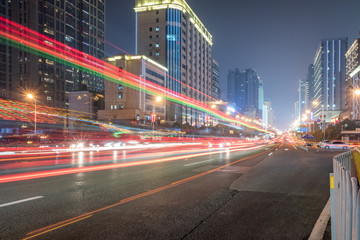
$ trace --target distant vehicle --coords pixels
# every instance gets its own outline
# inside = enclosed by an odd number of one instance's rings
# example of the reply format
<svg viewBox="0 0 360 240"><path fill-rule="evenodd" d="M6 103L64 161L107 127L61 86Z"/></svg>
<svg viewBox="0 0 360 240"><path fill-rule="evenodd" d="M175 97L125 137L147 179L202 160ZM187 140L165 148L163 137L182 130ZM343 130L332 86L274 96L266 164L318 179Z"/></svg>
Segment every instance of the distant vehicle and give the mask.
<svg viewBox="0 0 360 240"><path fill-rule="evenodd" d="M328 143L332 142L329 140L325 140L320 142L316 145L318 146L316 147L323 148L323 145L327 143Z"/></svg>
<svg viewBox="0 0 360 240"><path fill-rule="evenodd" d="M342 141L333 141L329 143L324 143L322 147L322 148L326 149L330 149L345 150L349 149L351 146L348 144Z"/></svg>
<svg viewBox="0 0 360 240"><path fill-rule="evenodd" d="M306 141L305 146L309 146L309 147L313 146L313 143L307 142Z"/></svg>

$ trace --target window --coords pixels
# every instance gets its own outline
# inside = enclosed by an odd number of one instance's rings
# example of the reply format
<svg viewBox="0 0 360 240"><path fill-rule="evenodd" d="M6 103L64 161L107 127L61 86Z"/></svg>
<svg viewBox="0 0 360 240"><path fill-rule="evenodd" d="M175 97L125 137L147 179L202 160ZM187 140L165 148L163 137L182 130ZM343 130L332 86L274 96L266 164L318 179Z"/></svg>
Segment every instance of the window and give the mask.
<svg viewBox="0 0 360 240"><path fill-rule="evenodd" d="M118 94L118 98L121 99L123 98L123 93L121 92Z"/></svg>
<svg viewBox="0 0 360 240"><path fill-rule="evenodd" d="M157 9L156 14L159 14L159 10L158 11Z"/></svg>
<svg viewBox="0 0 360 240"><path fill-rule="evenodd" d="M124 106L123 105L119 105L119 110L123 110L124 108Z"/></svg>
<svg viewBox="0 0 360 240"><path fill-rule="evenodd" d="M150 41L151 40L153 39L151 34L149 37Z"/></svg>
<svg viewBox="0 0 360 240"><path fill-rule="evenodd" d="M159 32L159 27L156 27L156 32Z"/></svg>
<svg viewBox="0 0 360 240"><path fill-rule="evenodd" d="M150 42L149 47L152 47L152 44Z"/></svg>
<svg viewBox="0 0 360 240"><path fill-rule="evenodd" d="M119 85L118 90L123 90L123 85Z"/></svg>
<svg viewBox="0 0 360 240"><path fill-rule="evenodd" d="M156 56L159 56L159 52L156 52Z"/></svg>
<svg viewBox="0 0 360 240"><path fill-rule="evenodd" d="M151 28L150 26L149 31L152 32L152 27Z"/></svg>
<svg viewBox="0 0 360 240"><path fill-rule="evenodd" d="M159 35L156 35L156 39L158 42L159 39Z"/></svg>
<svg viewBox="0 0 360 240"><path fill-rule="evenodd" d="M152 56L154 54L151 52L150 51L149 56Z"/></svg>
<svg viewBox="0 0 360 240"><path fill-rule="evenodd" d="M49 96L47 96L47 100L50 101L53 99Z"/></svg>
<svg viewBox="0 0 360 240"><path fill-rule="evenodd" d="M159 23L159 18L156 18L156 23Z"/></svg>
<svg viewBox="0 0 360 240"><path fill-rule="evenodd" d="M157 48L159 48L159 44L157 42L156 47Z"/></svg>
<svg viewBox="0 0 360 240"><path fill-rule="evenodd" d="M114 105L114 110L117 110L117 105Z"/></svg>
<svg viewBox="0 0 360 240"><path fill-rule="evenodd" d="M111 108L112 111L113 109L113 105L112 104L110 108Z"/></svg>

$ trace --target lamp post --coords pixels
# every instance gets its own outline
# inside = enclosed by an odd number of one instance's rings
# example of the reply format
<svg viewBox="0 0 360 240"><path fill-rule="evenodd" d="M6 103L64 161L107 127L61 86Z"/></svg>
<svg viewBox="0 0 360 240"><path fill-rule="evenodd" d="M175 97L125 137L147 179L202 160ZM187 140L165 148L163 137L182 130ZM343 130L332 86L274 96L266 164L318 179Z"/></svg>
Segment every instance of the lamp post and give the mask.
<svg viewBox="0 0 360 240"><path fill-rule="evenodd" d="M154 139L155 131L155 123L156 119L155 108L155 104L160 102L164 99L160 96L157 96L155 99L154 103L153 101L153 109L151 117L153 128L153 137Z"/></svg>
<svg viewBox="0 0 360 240"><path fill-rule="evenodd" d="M29 93L28 95L27 93L27 98L31 100L34 100L35 111L34 112L34 123L35 137L37 134L37 105L36 100L33 94Z"/></svg>

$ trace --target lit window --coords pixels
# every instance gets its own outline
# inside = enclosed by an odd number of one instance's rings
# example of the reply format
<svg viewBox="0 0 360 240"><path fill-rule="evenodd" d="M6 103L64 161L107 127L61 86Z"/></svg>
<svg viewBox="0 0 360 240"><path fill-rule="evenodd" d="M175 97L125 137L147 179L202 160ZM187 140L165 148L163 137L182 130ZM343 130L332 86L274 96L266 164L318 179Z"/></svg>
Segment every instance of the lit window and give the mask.
<svg viewBox="0 0 360 240"><path fill-rule="evenodd" d="M156 47L157 48L159 48L159 44L157 42Z"/></svg>
<svg viewBox="0 0 360 240"><path fill-rule="evenodd" d="M113 105L111 105L111 110L113 110Z"/></svg>
<svg viewBox="0 0 360 240"><path fill-rule="evenodd" d="M159 27L156 27L156 32L159 32Z"/></svg>
<svg viewBox="0 0 360 240"><path fill-rule="evenodd" d="M156 56L159 56L159 52L156 52Z"/></svg>
<svg viewBox="0 0 360 240"><path fill-rule="evenodd" d="M117 109L117 105L114 105L114 109L116 110Z"/></svg>
<svg viewBox="0 0 360 240"><path fill-rule="evenodd" d="M121 99L123 98L123 93L119 93L118 98Z"/></svg>
<svg viewBox="0 0 360 240"><path fill-rule="evenodd" d="M123 90L123 85L119 85L118 90Z"/></svg>
<svg viewBox="0 0 360 240"><path fill-rule="evenodd" d="M123 105L119 105L119 110L123 110L124 106Z"/></svg>
<svg viewBox="0 0 360 240"><path fill-rule="evenodd" d="M49 96L47 96L47 100L50 101L53 99Z"/></svg>

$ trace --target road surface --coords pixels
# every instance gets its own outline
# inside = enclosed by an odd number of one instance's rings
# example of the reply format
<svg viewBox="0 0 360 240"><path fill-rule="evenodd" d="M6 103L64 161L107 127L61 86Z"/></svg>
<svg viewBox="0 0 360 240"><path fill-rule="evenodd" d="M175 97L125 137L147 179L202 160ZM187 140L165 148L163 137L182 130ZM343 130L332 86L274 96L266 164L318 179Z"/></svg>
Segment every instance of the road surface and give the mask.
<svg viewBox="0 0 360 240"><path fill-rule="evenodd" d="M288 143L280 145L258 145L236 146L229 149L208 149L195 146L155 149L127 152L125 158L121 158L123 152L76 153L72 156L36 156L41 158L24 157L15 161L10 161L11 157L0 163L0 239L247 239L307 239L314 225L329 197L328 175L332 170L332 158L337 152L303 151ZM101 166L111 166L105 169L92 169Z"/></svg>

